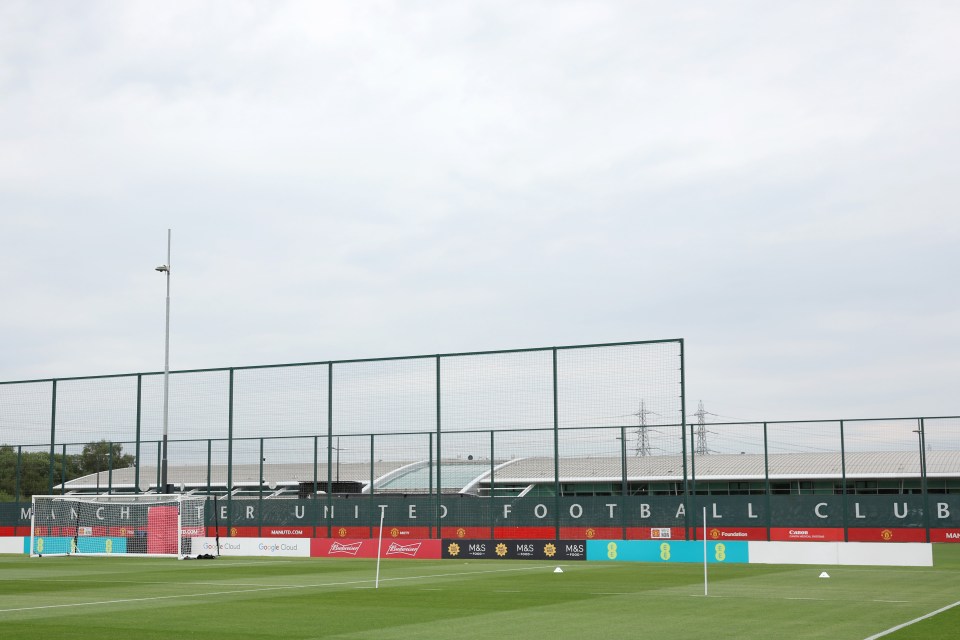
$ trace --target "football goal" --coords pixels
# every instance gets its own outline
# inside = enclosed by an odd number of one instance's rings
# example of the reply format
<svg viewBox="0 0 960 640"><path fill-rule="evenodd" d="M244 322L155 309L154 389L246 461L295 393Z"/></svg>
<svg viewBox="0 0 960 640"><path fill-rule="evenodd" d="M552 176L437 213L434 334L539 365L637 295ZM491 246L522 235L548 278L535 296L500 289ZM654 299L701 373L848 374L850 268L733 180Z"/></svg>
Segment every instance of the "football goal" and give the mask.
<svg viewBox="0 0 960 640"><path fill-rule="evenodd" d="M33 496L31 518L30 557L70 555L124 556L162 556L183 558L190 555L192 538L205 535L205 512L206 496L146 494L142 495L79 495Z"/></svg>

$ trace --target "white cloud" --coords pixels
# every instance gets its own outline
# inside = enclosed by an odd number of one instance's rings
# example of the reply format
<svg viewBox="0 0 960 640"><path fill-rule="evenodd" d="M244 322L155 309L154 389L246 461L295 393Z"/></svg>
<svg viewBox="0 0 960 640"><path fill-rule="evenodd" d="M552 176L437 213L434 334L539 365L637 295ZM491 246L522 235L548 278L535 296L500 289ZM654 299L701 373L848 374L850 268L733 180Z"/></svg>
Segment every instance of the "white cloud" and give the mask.
<svg viewBox="0 0 960 640"><path fill-rule="evenodd" d="M2 380L157 369L162 355L163 282L151 269L165 260L165 231L173 227L173 363L184 368L686 336L692 395L750 416L771 419L855 413L957 413L951 390L957 384L956 217L960 91L955 32L960 13L952 3L860 2L827 5L602 3L349 3L345 2L57 3L6 2L0 10L0 266L4 273L0 327L16 345L0 365Z"/></svg>

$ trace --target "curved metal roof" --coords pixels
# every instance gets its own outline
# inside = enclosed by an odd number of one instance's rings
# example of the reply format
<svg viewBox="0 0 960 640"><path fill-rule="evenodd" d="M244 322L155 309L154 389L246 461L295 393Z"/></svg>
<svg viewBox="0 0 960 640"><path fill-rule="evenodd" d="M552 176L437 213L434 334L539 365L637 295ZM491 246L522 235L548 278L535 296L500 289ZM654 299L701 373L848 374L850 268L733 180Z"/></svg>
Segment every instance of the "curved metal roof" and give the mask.
<svg viewBox="0 0 960 640"><path fill-rule="evenodd" d="M848 479L883 478L915 478L920 476L919 452L847 452L844 471L839 453L740 454L710 454L687 458L687 477L704 481L764 480L768 468L770 480L839 479L845 474ZM371 463L343 463L329 468L334 481L360 483L368 493L372 477L374 492L421 493L436 489L436 462L420 461L379 461ZM328 473L326 464L315 467L312 463L272 464L261 465L255 464L234 465L230 479L235 488L267 488L295 487L304 482L326 483ZM561 457L558 464L561 482L618 482L622 480L623 460L618 456ZM538 484L554 482L554 458L543 456L494 461L493 479L496 484ZM681 481L684 476L684 461L682 455L626 457L626 473L629 481ZM491 462L484 459L468 461L443 460L441 474L444 491L475 493L480 485L489 484ZM167 471L171 484L188 488L227 487L227 465L172 465ZM134 468L126 468L98 474L93 474L65 483L68 491L105 490L110 483L114 489L134 489ZM926 455L927 475L932 478L960 478L960 451L927 451ZM140 471L140 491L156 488L157 467L141 466Z"/></svg>

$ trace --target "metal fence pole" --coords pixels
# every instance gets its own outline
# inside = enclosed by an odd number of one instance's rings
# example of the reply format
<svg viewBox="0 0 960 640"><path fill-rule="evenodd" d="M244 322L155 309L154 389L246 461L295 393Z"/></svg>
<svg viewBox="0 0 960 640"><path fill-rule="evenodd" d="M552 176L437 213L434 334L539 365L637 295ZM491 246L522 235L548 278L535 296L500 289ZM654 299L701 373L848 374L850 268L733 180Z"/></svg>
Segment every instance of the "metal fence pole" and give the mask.
<svg viewBox="0 0 960 640"><path fill-rule="evenodd" d="M436 472L437 482L437 493L436 516L437 538L442 538L442 456L441 435L442 431L441 420L441 355L436 355L436 426L437 466Z"/></svg>
<svg viewBox="0 0 960 640"><path fill-rule="evenodd" d="M231 533L232 529L233 515L232 501L233 491L233 450L234 440L233 436L234 408L234 369L230 368L229 373L228 396L228 436L227 459L227 480L226 484L227 496L227 515L226 524L228 537L232 537Z"/></svg>
<svg viewBox="0 0 960 640"><path fill-rule="evenodd" d="M623 540L627 540L627 520L628 486L628 478L626 448L626 428L621 425L620 431L621 453L620 451L621 463L621 474L622 478L621 489L621 503L620 508L621 528L622 530L621 535Z"/></svg>
<svg viewBox="0 0 960 640"><path fill-rule="evenodd" d="M61 462L60 466L61 476L61 495L65 494L66 474L67 446L65 442L62 446ZM99 478L99 471L98 476Z"/></svg>
<svg viewBox="0 0 960 640"><path fill-rule="evenodd" d="M683 444L683 479L685 512L684 516L685 534L685 539L690 540L690 490L687 484L687 467L686 444L685 430L686 426L685 391L685 344L683 339L679 339L680 366L680 378L681 440ZM691 451L693 451L693 443L691 438ZM693 431L691 426L691 436Z"/></svg>
<svg viewBox="0 0 960 640"><path fill-rule="evenodd" d="M47 494L53 494L54 474L55 446L56 440L55 436L56 432L56 407L57 385L57 381L55 378L52 382L52 396L51 403L50 426L49 461L48 486Z"/></svg>
<svg viewBox="0 0 960 640"><path fill-rule="evenodd" d="M375 510L376 506L373 498L374 494L375 468L375 435L370 433L370 448L369 485L369 512L370 516L369 533L369 537L373 538L373 526Z"/></svg>
<svg viewBox="0 0 960 640"><path fill-rule="evenodd" d="M212 485L212 439L207 439L207 443L206 488L206 492L208 496L211 494Z"/></svg>
<svg viewBox="0 0 960 640"><path fill-rule="evenodd" d="M107 445L109 446L108 453L108 495L112 494L113 466L113 457L114 449L112 441ZM98 480L99 478L99 469L98 471Z"/></svg>
<svg viewBox="0 0 960 640"><path fill-rule="evenodd" d="M557 348L552 348L552 374L553 396L553 424L554 446L554 467L555 501L555 539L560 540L560 508L561 502L560 495L561 491L560 482L559 453L559 437L558 428L559 424L558 405L558 384L557 361Z"/></svg>
<svg viewBox="0 0 960 640"><path fill-rule="evenodd" d="M328 423L327 434L327 469L326 502L328 507L327 518L327 538L332 537L333 523L333 468L333 395L333 362L328 362L327 401L327 419Z"/></svg>
<svg viewBox="0 0 960 640"><path fill-rule="evenodd" d="M15 476L15 502L19 504L21 497L21 485L22 463L22 445L18 445L17 450L17 464Z"/></svg>
<svg viewBox="0 0 960 640"><path fill-rule="evenodd" d="M140 491L141 443L142 404L142 374L137 374L136 409L135 459L134 478L134 493L139 495Z"/></svg>
<svg viewBox="0 0 960 640"><path fill-rule="evenodd" d="M262 436L259 440L259 467L258 490L258 502L257 506L258 520L258 536L262 536L263 506L264 463L264 439Z"/></svg>
<svg viewBox="0 0 960 640"><path fill-rule="evenodd" d="M844 432L844 422L842 419L839 423L841 452L841 488L842 510L842 518L844 537L845 542L849 542L848 499L848 491L846 477L845 435Z"/></svg>
<svg viewBox="0 0 960 640"><path fill-rule="evenodd" d="M495 508L494 504L495 492L495 430L490 430L490 482L489 499L488 503L489 507L490 535L491 540L495 537Z"/></svg>
<svg viewBox="0 0 960 640"><path fill-rule="evenodd" d="M921 481L921 491L922 495L925 533L925 540L928 544L931 540L930 500L929 496L926 464L925 443L925 420L920 417L918 426Z"/></svg>
<svg viewBox="0 0 960 640"><path fill-rule="evenodd" d="M771 541L772 502L771 495L771 488L769 466L768 424L764 421L763 426L764 471L766 504L766 537L767 541Z"/></svg>

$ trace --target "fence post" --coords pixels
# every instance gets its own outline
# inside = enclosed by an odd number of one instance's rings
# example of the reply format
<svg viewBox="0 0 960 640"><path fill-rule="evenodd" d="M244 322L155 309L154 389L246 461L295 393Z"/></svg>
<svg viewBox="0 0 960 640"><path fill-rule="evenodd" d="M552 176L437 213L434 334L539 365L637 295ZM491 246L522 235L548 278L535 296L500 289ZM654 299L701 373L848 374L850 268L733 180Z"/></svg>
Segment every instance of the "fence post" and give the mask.
<svg viewBox="0 0 960 640"><path fill-rule="evenodd" d="M66 472L67 448L66 442L62 445L61 464L61 495L65 494ZM98 475L99 478L99 472Z"/></svg>
<svg viewBox="0 0 960 640"><path fill-rule="evenodd" d="M259 467L258 490L258 503L257 507L258 519L258 537L262 537L263 507L264 459L264 439L262 436L259 440Z"/></svg>
<svg viewBox="0 0 960 640"><path fill-rule="evenodd" d="M113 466L113 442L111 441L108 446L109 446L108 453L108 495L112 494ZM99 470L98 472L98 479L99 477Z"/></svg>
<svg viewBox="0 0 960 640"><path fill-rule="evenodd" d="M684 530L685 528L684 539L690 540L689 521L688 513L691 507L689 498L690 492L690 488L688 482L687 447L686 434L686 427L685 423L681 423L680 427L681 433L680 437L682 445L682 470L683 476L682 481L683 491L684 519Z"/></svg>
<svg viewBox="0 0 960 640"><path fill-rule="evenodd" d="M561 490L560 484L559 451L559 440L558 391L557 358L557 347L552 348L552 373L553 395L553 422L554 444L554 472L555 494L555 539L560 540L560 516L561 500L560 496Z"/></svg>
<svg viewBox="0 0 960 640"><path fill-rule="evenodd" d="M489 502L490 537L492 540L495 536L495 457L495 430L490 430L490 483Z"/></svg>
<svg viewBox="0 0 960 640"><path fill-rule="evenodd" d="M51 414L50 421L50 434L49 457L48 489L47 493L53 495L54 473L55 447L56 440L55 436L56 428L56 403L57 381L55 378L52 382Z"/></svg>
<svg viewBox="0 0 960 640"><path fill-rule="evenodd" d="M211 494L212 472L212 439L207 439L207 465L206 484L207 490L206 492L208 496Z"/></svg>
<svg viewBox="0 0 960 640"><path fill-rule="evenodd" d="M327 518L327 538L332 537L333 525L333 467L333 371L333 362L328 362L327 407L327 419L328 423L327 436L327 471L326 502L328 507Z"/></svg>
<svg viewBox="0 0 960 640"><path fill-rule="evenodd" d="M15 477L15 502L19 504L21 497L21 485L22 463L22 445L18 445L17 450L17 465Z"/></svg>
<svg viewBox="0 0 960 640"><path fill-rule="evenodd" d="M140 494L140 470L141 464L140 451L142 411L142 374L137 374L136 411L136 416L135 455L134 484L134 494Z"/></svg>
<svg viewBox="0 0 960 640"><path fill-rule="evenodd" d="M683 339L679 339L680 365L679 369L680 373L681 427L681 440L683 444L683 479L685 512L684 510L685 539L690 540L690 499L689 488L687 484L687 464L685 431L686 425L685 392L685 344ZM693 432L691 427L691 437ZM693 443L691 438L691 446Z"/></svg>
<svg viewBox="0 0 960 640"><path fill-rule="evenodd" d="M233 515L232 503L233 489L232 481L233 479L233 446L234 442L233 433L234 403L234 369L230 367L229 372L228 397L228 440L227 463L227 480L226 484L227 496L227 519L226 524L228 537L232 537L231 533L232 529Z"/></svg>
<svg viewBox="0 0 960 640"><path fill-rule="evenodd" d="M434 473L434 453L433 442L434 432L428 432L428 495L432 497L434 495L433 491ZM434 522L431 518L428 530L429 538L433 539L434 535ZM437 522L437 536L439 539L439 522Z"/></svg>
<svg viewBox="0 0 960 640"><path fill-rule="evenodd" d="M313 537L316 537L317 524L320 510L318 506L318 500L317 496L318 488L318 440L319 436L315 435L313 438L313 480L311 500L310 504L314 511L312 531Z"/></svg>
<svg viewBox="0 0 960 640"><path fill-rule="evenodd" d="M925 540L928 544L931 540L930 500L929 497L926 463L925 428L925 422L924 418L920 418L918 428L919 433L920 459L921 483L921 493L922 493L925 534Z"/></svg>
<svg viewBox="0 0 960 640"><path fill-rule="evenodd" d="M437 481L437 494L436 515L437 539L442 538L442 457L441 435L442 431L441 418L441 355L436 355L435 365L436 371L436 431L437 465L436 473Z"/></svg>
<svg viewBox="0 0 960 640"><path fill-rule="evenodd" d="M767 514L766 521L766 537L767 541L771 541L771 525L772 517L771 506L772 506L769 464L768 429L768 424L764 421L763 426L764 469L766 504L766 510Z"/></svg>
<svg viewBox="0 0 960 640"><path fill-rule="evenodd" d="M369 510L370 516L369 533L369 537L373 539L374 516L376 513L376 501L374 500L375 462L375 435L370 433L370 443L369 492Z"/></svg>
<svg viewBox="0 0 960 640"><path fill-rule="evenodd" d="M626 427L620 426L621 458L621 474L622 478L621 487L621 501L620 510L621 528L622 530L621 535L623 540L627 540L627 523L628 483L628 479L626 449Z"/></svg>
<svg viewBox="0 0 960 640"><path fill-rule="evenodd" d="M849 542L848 501L848 490L846 478L845 440L844 429L844 420L839 421L841 453L841 483L842 515L842 520L844 536L844 542Z"/></svg>

